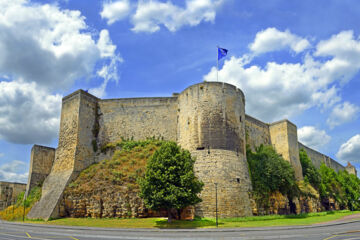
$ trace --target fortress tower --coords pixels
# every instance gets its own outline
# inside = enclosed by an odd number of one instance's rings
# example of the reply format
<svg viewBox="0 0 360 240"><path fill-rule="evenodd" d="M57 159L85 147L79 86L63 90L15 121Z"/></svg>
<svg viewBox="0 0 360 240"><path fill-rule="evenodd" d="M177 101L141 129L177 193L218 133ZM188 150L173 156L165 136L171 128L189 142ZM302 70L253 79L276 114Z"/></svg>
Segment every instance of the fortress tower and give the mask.
<svg viewBox="0 0 360 240"><path fill-rule="evenodd" d="M196 214L203 217L214 217L215 213L214 202L215 204L215 183L219 192L218 197L220 217L226 217L247 216L251 215L250 201L248 193L251 188L251 184L246 160L245 141L245 100L244 95L241 90L231 85L218 82L206 82L191 86L183 91L179 96L178 102L179 106L178 123L178 143L184 148L190 151L192 155L196 158L195 167L196 175L205 183L204 188L201 194L202 202L196 206Z"/></svg>

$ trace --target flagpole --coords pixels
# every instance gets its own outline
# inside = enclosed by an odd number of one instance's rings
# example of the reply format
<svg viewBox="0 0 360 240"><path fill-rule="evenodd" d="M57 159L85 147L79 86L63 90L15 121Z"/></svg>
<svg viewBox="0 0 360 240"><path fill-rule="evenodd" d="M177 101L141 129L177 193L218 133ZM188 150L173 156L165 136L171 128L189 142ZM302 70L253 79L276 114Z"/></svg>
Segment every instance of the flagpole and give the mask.
<svg viewBox="0 0 360 240"><path fill-rule="evenodd" d="M219 61L217 57L217 83L218 81L218 77L219 65Z"/></svg>
<svg viewBox="0 0 360 240"><path fill-rule="evenodd" d="M219 64L219 46L217 46L217 81L218 83L218 78Z"/></svg>

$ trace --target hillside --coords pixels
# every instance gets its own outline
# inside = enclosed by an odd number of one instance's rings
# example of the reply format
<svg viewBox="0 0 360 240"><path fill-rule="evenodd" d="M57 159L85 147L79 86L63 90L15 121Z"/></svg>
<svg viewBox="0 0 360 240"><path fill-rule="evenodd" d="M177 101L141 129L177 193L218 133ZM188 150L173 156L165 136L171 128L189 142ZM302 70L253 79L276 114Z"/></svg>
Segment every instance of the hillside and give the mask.
<svg viewBox="0 0 360 240"><path fill-rule="evenodd" d="M101 154L106 154L111 157L93 165L82 171L78 177L67 187L64 193L61 210L61 216L81 217L145 217L155 213L149 213L145 208L141 199L137 196L139 189L137 182L137 178L143 175L146 167L146 162L161 145L163 141L151 139L143 141L122 141L115 143L111 143L101 148Z"/></svg>

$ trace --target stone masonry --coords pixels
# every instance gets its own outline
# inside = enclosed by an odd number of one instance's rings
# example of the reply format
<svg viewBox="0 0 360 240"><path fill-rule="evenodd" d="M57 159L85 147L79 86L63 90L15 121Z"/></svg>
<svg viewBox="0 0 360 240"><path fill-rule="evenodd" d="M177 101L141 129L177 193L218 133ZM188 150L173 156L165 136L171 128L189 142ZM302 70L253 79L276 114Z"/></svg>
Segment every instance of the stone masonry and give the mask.
<svg viewBox="0 0 360 240"><path fill-rule="evenodd" d="M20 183L6 182L0 181L0 211L15 203L19 194L24 191L25 191L26 185L27 184Z"/></svg>
<svg viewBox="0 0 360 240"><path fill-rule="evenodd" d="M205 184L204 188L200 195L203 201L195 207L195 214L204 217L215 217L215 190L217 186L220 217L235 217L252 215L252 208L249 193L252 188L246 158L246 144L248 143L253 149L261 144L272 144L277 152L294 167L297 179L302 180L302 173L299 157L299 148L304 148L311 156L315 156L314 164L318 167L322 162L338 171L346 169L330 158L307 147L298 142L296 125L286 120L270 124L263 122L245 114L245 96L241 90L232 85L219 82L203 82L189 87L182 92L169 97L113 99L99 99L84 91L79 90L63 98L58 149L56 150L35 146L32 151L28 185L28 189L44 180L42 190L42 198L31 210L27 217L47 219L59 217L60 205L65 187L84 169L93 163L99 160L99 149L108 143L126 139L139 140L154 137L175 141L190 152L196 158L195 167L196 174ZM51 172L49 167L52 161Z"/></svg>

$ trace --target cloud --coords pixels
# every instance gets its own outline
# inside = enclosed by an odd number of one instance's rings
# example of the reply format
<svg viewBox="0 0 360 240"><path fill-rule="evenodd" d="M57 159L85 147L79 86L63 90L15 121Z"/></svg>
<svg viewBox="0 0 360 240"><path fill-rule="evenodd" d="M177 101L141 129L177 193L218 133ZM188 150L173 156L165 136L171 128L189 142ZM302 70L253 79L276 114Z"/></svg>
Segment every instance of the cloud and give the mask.
<svg viewBox="0 0 360 240"><path fill-rule="evenodd" d="M4 153L0 153L0 158L4 156Z"/></svg>
<svg viewBox="0 0 360 240"><path fill-rule="evenodd" d="M307 146L317 150L321 147L327 144L331 139L331 137L323 130L318 129L313 126L305 126L297 130L299 141Z"/></svg>
<svg viewBox="0 0 360 240"><path fill-rule="evenodd" d="M131 11L132 7L129 3L129 1L121 0L112 2L105 2L103 5L103 9L100 14L102 18L107 19L107 23L110 25L117 21L121 20L129 16L133 26L132 30L135 32L147 32L152 33L160 30L160 26L162 25L170 31L174 32L185 26L196 26L203 22L213 22L215 19L217 7L221 5L225 0L186 0L184 8L172 3L172 1L163 2L156 0L145 1L141 0L138 1L136 7L134 4L134 12Z"/></svg>
<svg viewBox="0 0 360 240"><path fill-rule="evenodd" d="M128 0L117 0L119 1L109 2L104 2L102 11L100 14L103 19L108 19L107 24L110 25L117 21L121 20L127 17L130 13L131 8Z"/></svg>
<svg viewBox="0 0 360 240"><path fill-rule="evenodd" d="M105 84L101 83L103 96L105 92L106 86L109 81L118 81L117 71L107 75L99 75L97 66L104 67L109 65L109 72L113 69L117 70L117 65L123 61L111 40L108 30L104 29L98 33L85 24L85 17L78 11L60 9L58 5L32 3L28 0L0 1L0 138L6 141L19 144L48 143L58 135L59 121L62 95L51 93L55 91L60 92L72 86L77 79L94 77L95 73L99 77L104 79Z"/></svg>
<svg viewBox="0 0 360 240"><path fill-rule="evenodd" d="M357 134L349 139L348 141L341 145L339 150L336 155L341 161L345 162L349 161L350 162L356 163L360 163L360 134Z"/></svg>
<svg viewBox="0 0 360 240"><path fill-rule="evenodd" d="M45 90L41 88L35 83L17 82L18 81L9 82L0 82L0 138L9 142L20 144L47 143L50 143L52 139L56 137L58 132L61 103L62 95L51 95Z"/></svg>
<svg viewBox="0 0 360 240"><path fill-rule="evenodd" d="M275 28L266 28L268 29L258 32L256 35L254 42L249 45L250 50L256 55L274 51L282 50L288 48L292 50L297 53L299 53L310 47L309 41L305 39L293 34L288 30L284 32L280 31Z"/></svg>
<svg viewBox="0 0 360 240"><path fill-rule="evenodd" d="M327 110L335 106L349 106L350 103L341 103L342 99L339 93L342 87L345 83L343 79L351 79L360 70L360 66L357 62L352 68L352 71L346 71L338 68L336 64L330 64L333 62L337 62L342 55L339 51L335 53L329 46L327 52L324 46L337 38L333 36L332 38L320 42L315 50L317 54L315 57L313 49L305 50L304 58L295 62L287 63L267 62L264 67L252 64L254 53L250 52L238 57L234 56L224 62L223 66L219 71L219 81L225 81L238 87L244 91L246 98L246 111L251 115L269 122L275 121L284 118L289 118L300 114L307 109L314 107L318 107L322 110ZM255 38L254 43L250 44L257 53L278 49L269 47L266 41L260 41L256 44L259 34ZM204 80L209 81L216 81L216 68L214 67L204 76ZM360 47L360 40L355 40L353 38L348 38L351 43L356 42L356 44L351 44L354 48L354 54L360 58L360 52L355 51L358 43ZM280 37L280 43L275 45L284 46ZM348 47L343 51L347 51L352 47ZM347 61L350 61L357 58L353 57ZM283 32L286 36L290 32ZM344 35L340 31L338 35ZM340 61L345 61L343 57ZM261 46L262 42L266 45ZM336 70L332 69L332 65ZM340 75L338 71L342 71Z"/></svg>
<svg viewBox="0 0 360 240"><path fill-rule="evenodd" d="M93 73L96 62L104 58L110 57L114 45L106 45L109 41L107 31L101 31L99 41L96 43L96 36L86 24L85 19L79 11L63 10L56 5L42 4L34 4L24 0L18 1L2 1L0 7L0 76L6 75L12 79L21 79L27 82L34 82L51 90L67 88L73 84L75 80L81 77L89 77Z"/></svg>
<svg viewBox="0 0 360 240"><path fill-rule="evenodd" d="M0 181L15 182L19 182L26 183L28 178L27 165L23 162L16 160L12 161L12 162L1 165L0 166Z"/></svg>
<svg viewBox="0 0 360 240"><path fill-rule="evenodd" d="M330 60L326 61L322 67L322 73L324 78L328 77L340 79L344 83L350 80L358 71L360 67L360 43L359 38L355 38L353 31L343 31L338 34L332 36L330 39L321 41L318 44L314 56L323 57L332 57Z"/></svg>
<svg viewBox="0 0 360 240"><path fill-rule="evenodd" d="M355 105L348 102L344 102L344 103L336 105L333 109L328 119L327 118L327 123L331 129L339 125L355 120L360 109L359 107Z"/></svg>
<svg viewBox="0 0 360 240"><path fill-rule="evenodd" d="M105 95L105 90L107 85L110 80L114 80L117 83L119 79L117 65L118 67L118 62L123 62L122 58L118 57L113 57L108 65L104 65L97 73L98 76L104 79L103 83L98 87L90 89L89 92L99 98L103 98Z"/></svg>

